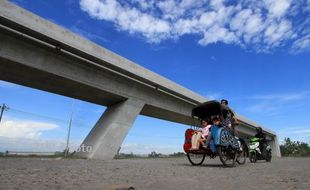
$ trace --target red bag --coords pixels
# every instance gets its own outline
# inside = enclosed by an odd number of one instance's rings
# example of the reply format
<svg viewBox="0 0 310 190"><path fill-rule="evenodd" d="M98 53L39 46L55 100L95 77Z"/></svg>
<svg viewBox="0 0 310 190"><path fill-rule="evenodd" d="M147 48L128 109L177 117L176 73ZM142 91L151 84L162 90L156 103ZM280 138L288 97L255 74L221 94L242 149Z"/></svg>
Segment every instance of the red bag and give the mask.
<svg viewBox="0 0 310 190"><path fill-rule="evenodd" d="M185 132L185 141L183 147L184 152L186 152L186 153L190 150L191 146L191 140L193 133L194 135L195 130L191 129L187 129Z"/></svg>

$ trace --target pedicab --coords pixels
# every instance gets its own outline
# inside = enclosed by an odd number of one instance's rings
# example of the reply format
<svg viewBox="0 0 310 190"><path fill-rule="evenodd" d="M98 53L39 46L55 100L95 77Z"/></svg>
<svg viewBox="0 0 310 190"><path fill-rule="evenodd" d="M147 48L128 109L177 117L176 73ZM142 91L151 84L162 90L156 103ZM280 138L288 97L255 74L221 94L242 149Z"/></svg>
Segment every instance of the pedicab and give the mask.
<svg viewBox="0 0 310 190"><path fill-rule="evenodd" d="M192 135L196 132L198 132L200 127L200 123L196 122L191 128L186 130L185 135L185 142L183 146L184 152L185 152L190 163L195 166L200 165L204 162L206 155L213 159L218 156L223 165L227 167L231 167L235 166L235 161L239 164L244 164L246 161L247 151L247 147L244 140L235 136L232 131L228 128L224 126L217 126L213 125L211 128L211 141L207 147L201 146L196 150L191 149L191 145ZM218 117L221 121L223 118L223 111L225 111L223 107L219 102L214 100L215 101L209 101L195 107L192 111L192 116L194 121L200 121L205 118L211 118Z"/></svg>

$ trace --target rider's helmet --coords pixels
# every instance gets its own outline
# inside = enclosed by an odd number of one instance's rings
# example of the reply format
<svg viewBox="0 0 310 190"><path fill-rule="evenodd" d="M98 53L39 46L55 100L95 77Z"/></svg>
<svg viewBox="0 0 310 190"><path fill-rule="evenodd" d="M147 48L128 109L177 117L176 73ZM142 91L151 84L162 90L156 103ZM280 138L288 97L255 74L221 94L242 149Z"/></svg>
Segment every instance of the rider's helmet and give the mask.
<svg viewBox="0 0 310 190"><path fill-rule="evenodd" d="M262 133L262 128L261 127L257 127L256 130L257 133L260 134Z"/></svg>
<svg viewBox="0 0 310 190"><path fill-rule="evenodd" d="M222 99L221 102L221 104L228 105L228 100L224 99Z"/></svg>

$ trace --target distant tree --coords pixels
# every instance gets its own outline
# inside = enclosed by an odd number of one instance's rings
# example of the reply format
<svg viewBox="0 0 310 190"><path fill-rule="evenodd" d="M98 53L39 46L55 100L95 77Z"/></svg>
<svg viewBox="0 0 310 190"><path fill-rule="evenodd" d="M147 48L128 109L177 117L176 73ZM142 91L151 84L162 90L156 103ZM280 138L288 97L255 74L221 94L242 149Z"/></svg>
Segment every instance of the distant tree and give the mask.
<svg viewBox="0 0 310 190"><path fill-rule="evenodd" d="M168 155L171 157L182 157L186 155L182 152L177 152L172 154Z"/></svg>
<svg viewBox="0 0 310 190"><path fill-rule="evenodd" d="M154 151L152 152L147 156L152 158L156 158L160 157L161 154L159 153L157 153Z"/></svg>
<svg viewBox="0 0 310 190"><path fill-rule="evenodd" d="M114 158L117 159L129 159L134 158L138 158L141 156L134 154L132 151L131 153L127 154L129 153L120 153L115 155Z"/></svg>
<svg viewBox="0 0 310 190"><path fill-rule="evenodd" d="M291 141L291 139L289 138L285 138L284 140L284 144L280 146L280 148L282 156L310 156L310 148L308 144L303 142L295 141Z"/></svg>

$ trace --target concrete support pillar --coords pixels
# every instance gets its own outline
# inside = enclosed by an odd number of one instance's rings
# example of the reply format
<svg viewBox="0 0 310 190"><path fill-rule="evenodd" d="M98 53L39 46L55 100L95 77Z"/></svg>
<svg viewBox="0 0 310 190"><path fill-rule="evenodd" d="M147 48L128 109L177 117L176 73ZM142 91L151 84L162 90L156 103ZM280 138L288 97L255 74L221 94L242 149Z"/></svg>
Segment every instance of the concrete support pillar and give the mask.
<svg viewBox="0 0 310 190"><path fill-rule="evenodd" d="M278 138L279 137L275 136L274 135L273 140L271 143L272 153L273 156L277 157L281 157L280 147L279 144Z"/></svg>
<svg viewBox="0 0 310 190"><path fill-rule="evenodd" d="M113 159L126 136L128 132L132 126L135 120L141 111L144 105L144 102L134 99L129 99L127 100L116 104L107 108L107 109L97 122L96 124L85 139L76 153L78 156L93 159L97 159L106 160Z"/></svg>

